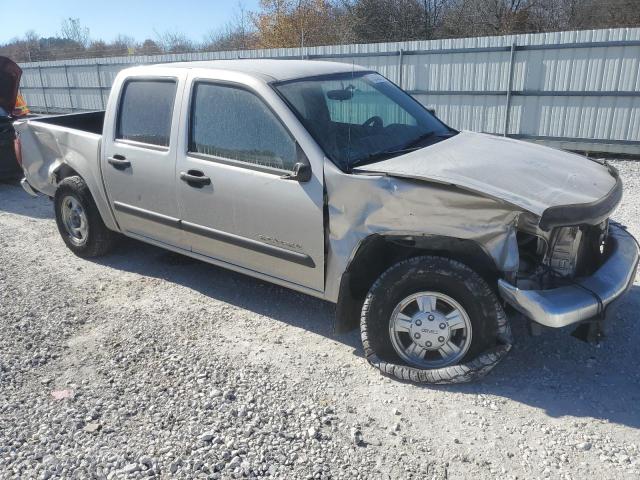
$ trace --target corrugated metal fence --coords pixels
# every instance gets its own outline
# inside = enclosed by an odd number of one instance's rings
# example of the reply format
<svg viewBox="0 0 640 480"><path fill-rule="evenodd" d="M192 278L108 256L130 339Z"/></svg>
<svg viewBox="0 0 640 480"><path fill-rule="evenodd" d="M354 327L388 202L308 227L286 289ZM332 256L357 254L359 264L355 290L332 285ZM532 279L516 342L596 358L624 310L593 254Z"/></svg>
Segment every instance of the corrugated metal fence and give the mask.
<svg viewBox="0 0 640 480"><path fill-rule="evenodd" d="M120 69L135 65L181 61L247 58L270 58L327 60L358 64L378 71L408 91L424 104L436 109L438 116L455 128L486 132L539 141L569 149L640 155L640 28L630 28L424 41L329 46L300 49L277 49L120 57L25 63L21 89L33 110L51 113L103 109L113 80Z"/></svg>

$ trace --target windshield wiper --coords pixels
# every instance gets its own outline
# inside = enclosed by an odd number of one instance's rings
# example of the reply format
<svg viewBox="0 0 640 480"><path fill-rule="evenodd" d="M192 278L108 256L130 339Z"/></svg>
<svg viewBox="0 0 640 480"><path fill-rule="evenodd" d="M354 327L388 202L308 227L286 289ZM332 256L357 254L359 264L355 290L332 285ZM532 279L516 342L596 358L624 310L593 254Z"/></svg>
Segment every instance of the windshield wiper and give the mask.
<svg viewBox="0 0 640 480"><path fill-rule="evenodd" d="M422 147L413 147L409 148L405 148L394 150L384 150L372 153L355 161L351 165L351 167L359 166L370 163L396 155L413 151L420 149Z"/></svg>
<svg viewBox="0 0 640 480"><path fill-rule="evenodd" d="M421 135L415 139L403 146L404 149L413 147L417 145L423 141L436 135L436 131L430 131Z"/></svg>
<svg viewBox="0 0 640 480"><path fill-rule="evenodd" d="M352 167L369 163L388 157L417 150L421 148L418 144L427 139L435 135L434 130L423 134L400 148L389 149L376 152L370 154L353 162Z"/></svg>
<svg viewBox="0 0 640 480"><path fill-rule="evenodd" d="M430 131L421 135L415 139L409 142L400 148L397 148L375 152L357 160L352 163L351 167L361 166L367 164L383 159L397 155L414 151L423 148L422 142L432 137L448 137L453 135L453 133L444 133L438 134L434 131Z"/></svg>

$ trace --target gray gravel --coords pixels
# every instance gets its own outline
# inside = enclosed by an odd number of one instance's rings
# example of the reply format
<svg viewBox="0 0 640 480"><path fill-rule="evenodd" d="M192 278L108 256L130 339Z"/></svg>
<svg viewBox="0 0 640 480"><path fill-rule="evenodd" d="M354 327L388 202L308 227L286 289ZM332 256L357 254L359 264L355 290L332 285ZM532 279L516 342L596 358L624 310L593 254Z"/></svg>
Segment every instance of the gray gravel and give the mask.
<svg viewBox="0 0 640 480"><path fill-rule="evenodd" d="M0 184L0 478L235 478L261 476L276 478L425 478L429 479L638 478L640 474L640 392L638 314L640 307L640 286L636 283L623 305L607 340L597 348L580 342L563 330L529 338L521 322L513 322L516 343L510 355L482 383L445 387L416 386L384 378L364 360L357 332L335 337L331 335L333 307L321 301L129 240L123 242L114 254L94 262L73 257L58 237L48 199L31 199L15 185ZM626 201L615 216L640 237L640 162L616 162L626 183Z"/></svg>

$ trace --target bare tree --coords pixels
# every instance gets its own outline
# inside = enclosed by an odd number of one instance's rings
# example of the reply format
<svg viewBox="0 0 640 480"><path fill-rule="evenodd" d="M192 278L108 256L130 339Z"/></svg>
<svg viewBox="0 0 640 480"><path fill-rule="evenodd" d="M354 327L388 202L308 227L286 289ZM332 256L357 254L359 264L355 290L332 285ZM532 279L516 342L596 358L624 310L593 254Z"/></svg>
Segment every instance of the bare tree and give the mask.
<svg viewBox="0 0 640 480"><path fill-rule="evenodd" d="M41 59L40 50L40 38L35 31L31 30L26 32L24 40L24 46L26 61L37 61Z"/></svg>
<svg viewBox="0 0 640 480"><path fill-rule="evenodd" d="M111 55L131 55L135 53L136 46L136 42L134 38L130 36L121 34L116 37L116 39L110 44Z"/></svg>
<svg viewBox="0 0 640 480"><path fill-rule="evenodd" d="M162 48L154 40L150 39L146 39L137 49L137 53L145 55L156 55L162 53Z"/></svg>
<svg viewBox="0 0 640 480"><path fill-rule="evenodd" d="M160 45L164 52L171 53L182 53L194 51L196 49L194 43L183 33L173 31L157 32L156 30L157 44Z"/></svg>
<svg viewBox="0 0 640 480"><path fill-rule="evenodd" d="M203 50L215 51L220 50L238 50L251 48L255 45L256 39L255 30L252 23L250 14L242 2L238 2L235 9L231 20L220 29L209 32L205 37L202 47Z"/></svg>
<svg viewBox="0 0 640 480"><path fill-rule="evenodd" d="M102 40L96 40L91 42L87 49L87 57L103 57L111 55L112 50L106 42Z"/></svg>
<svg viewBox="0 0 640 480"><path fill-rule="evenodd" d="M61 30L61 37L68 40L75 42L85 48L88 46L90 39L90 32L88 28L81 25L79 18L74 18L70 17L62 21Z"/></svg>
<svg viewBox="0 0 640 480"><path fill-rule="evenodd" d="M422 6L424 22L424 30L427 39L434 38L442 23L443 18L449 5L451 4L451 0L422 0Z"/></svg>
<svg viewBox="0 0 640 480"><path fill-rule="evenodd" d="M593 0L563 0L567 5L566 9L568 13L568 28L597 28L630 27L640 25L640 2L637 0L607 0L606 2Z"/></svg>
<svg viewBox="0 0 640 480"><path fill-rule="evenodd" d="M287 47L296 47L338 43L341 36L339 25L341 12L331 0L261 0L261 11L253 15L253 21L256 27L259 42L260 46L268 48Z"/></svg>
<svg viewBox="0 0 640 480"><path fill-rule="evenodd" d="M345 3L351 17L351 26L357 42L374 42L425 39L431 37L431 32L435 27L435 16L431 15L432 2L421 0L358 0Z"/></svg>

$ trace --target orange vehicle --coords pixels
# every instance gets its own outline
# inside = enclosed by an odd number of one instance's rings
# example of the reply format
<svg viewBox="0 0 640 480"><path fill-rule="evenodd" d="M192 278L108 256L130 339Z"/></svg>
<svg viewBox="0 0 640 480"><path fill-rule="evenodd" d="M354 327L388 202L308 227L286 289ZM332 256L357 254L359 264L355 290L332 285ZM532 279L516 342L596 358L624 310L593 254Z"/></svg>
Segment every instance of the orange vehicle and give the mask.
<svg viewBox="0 0 640 480"><path fill-rule="evenodd" d="M13 117L23 117L29 115L30 111L25 100L24 99L21 93L18 93L16 100L15 106L13 112Z"/></svg>

